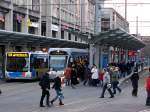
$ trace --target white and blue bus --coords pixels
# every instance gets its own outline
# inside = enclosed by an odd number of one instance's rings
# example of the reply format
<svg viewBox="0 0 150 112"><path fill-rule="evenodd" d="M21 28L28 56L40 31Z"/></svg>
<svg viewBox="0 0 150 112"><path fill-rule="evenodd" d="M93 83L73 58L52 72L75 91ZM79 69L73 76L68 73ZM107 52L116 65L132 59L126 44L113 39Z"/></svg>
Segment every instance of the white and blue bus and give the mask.
<svg viewBox="0 0 150 112"><path fill-rule="evenodd" d="M42 77L40 76L50 68L48 66L49 62L49 57L48 53L44 53L44 52L39 51L37 52L8 52L6 53L5 70L5 76L6 80L15 79L36 79Z"/></svg>
<svg viewBox="0 0 150 112"><path fill-rule="evenodd" d="M64 70L68 65L73 63L78 60L78 61L82 61L87 60L88 62L89 57L89 53L87 49L83 49L71 48L50 48L48 52L50 57L49 60L50 73L48 74L50 74L50 78L52 78L52 79L57 75L62 75L63 77L64 73Z"/></svg>

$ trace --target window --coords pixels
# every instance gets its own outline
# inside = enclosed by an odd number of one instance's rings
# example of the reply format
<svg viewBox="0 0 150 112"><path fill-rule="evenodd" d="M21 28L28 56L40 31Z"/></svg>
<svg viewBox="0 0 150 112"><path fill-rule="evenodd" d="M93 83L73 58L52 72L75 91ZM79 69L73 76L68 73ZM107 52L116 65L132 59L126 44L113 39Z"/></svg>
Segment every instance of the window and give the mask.
<svg viewBox="0 0 150 112"><path fill-rule="evenodd" d="M52 30L52 37L55 38L56 38L57 34L57 32Z"/></svg>
<svg viewBox="0 0 150 112"><path fill-rule="evenodd" d="M44 22L46 21L42 22L41 28L41 32L42 36L46 36L46 22Z"/></svg>
<svg viewBox="0 0 150 112"><path fill-rule="evenodd" d="M65 31L61 30L61 39L64 39L64 32Z"/></svg>
<svg viewBox="0 0 150 112"><path fill-rule="evenodd" d="M35 34L36 32L35 33L35 28L33 27L29 27L29 29L28 29L30 34Z"/></svg>
<svg viewBox="0 0 150 112"><path fill-rule="evenodd" d="M13 16L13 31L20 32L21 32L21 28L23 17L24 19L23 15L16 13L14 13Z"/></svg>
<svg viewBox="0 0 150 112"><path fill-rule="evenodd" d="M32 16L30 16L29 19L29 25L28 32L31 34L35 34L39 31L37 31L39 27L38 18L36 18Z"/></svg>
<svg viewBox="0 0 150 112"><path fill-rule="evenodd" d="M40 1L38 0L32 0L32 10L36 11L40 11Z"/></svg>
<svg viewBox="0 0 150 112"><path fill-rule="evenodd" d="M68 40L71 40L71 33L68 33Z"/></svg>
<svg viewBox="0 0 150 112"><path fill-rule="evenodd" d="M4 30L5 28L5 17L3 13L1 11L0 14L0 29Z"/></svg>
<svg viewBox="0 0 150 112"><path fill-rule="evenodd" d="M75 41L77 41L77 36L75 36Z"/></svg>

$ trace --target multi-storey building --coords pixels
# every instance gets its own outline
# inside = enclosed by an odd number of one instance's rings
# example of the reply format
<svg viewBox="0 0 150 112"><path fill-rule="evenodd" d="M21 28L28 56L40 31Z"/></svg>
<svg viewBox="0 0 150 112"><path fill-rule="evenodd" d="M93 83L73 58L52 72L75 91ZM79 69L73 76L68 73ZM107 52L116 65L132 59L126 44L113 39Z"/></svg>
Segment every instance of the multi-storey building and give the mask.
<svg viewBox="0 0 150 112"><path fill-rule="evenodd" d="M40 28L41 30L40 23L41 19L40 12L40 0L1 0L0 3L0 21L0 29L11 31L27 33L36 34L40 34Z"/></svg>
<svg viewBox="0 0 150 112"><path fill-rule="evenodd" d="M53 0L49 1L47 0L43 0L42 3L43 4L48 4L43 7L42 10L42 35L49 36L55 38L70 40L77 41L81 42L82 40L81 38L73 33L75 31L84 33L88 32L89 33L94 33L94 28L95 10L95 0Z"/></svg>
<svg viewBox="0 0 150 112"><path fill-rule="evenodd" d="M117 12L113 9L111 8L104 8L103 10L102 8L102 12L101 25L101 30L103 31L107 31L111 29L114 29L119 28L125 30L127 32L129 32L129 25L128 21L124 20L126 19L124 18Z"/></svg>

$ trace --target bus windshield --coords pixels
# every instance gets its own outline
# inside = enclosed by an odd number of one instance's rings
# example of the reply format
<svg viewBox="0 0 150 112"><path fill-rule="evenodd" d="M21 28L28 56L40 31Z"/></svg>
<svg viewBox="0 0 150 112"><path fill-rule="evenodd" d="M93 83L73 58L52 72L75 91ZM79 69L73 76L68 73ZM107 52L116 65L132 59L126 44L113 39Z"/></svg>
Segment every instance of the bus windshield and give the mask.
<svg viewBox="0 0 150 112"><path fill-rule="evenodd" d="M38 69L48 68L48 55L44 54L31 54L30 60L31 66L31 68Z"/></svg>
<svg viewBox="0 0 150 112"><path fill-rule="evenodd" d="M65 70L63 69L66 67L67 61L67 56L63 56L57 55L59 56L55 55L51 55L50 58L50 68L55 71Z"/></svg>
<svg viewBox="0 0 150 112"><path fill-rule="evenodd" d="M7 57L7 62L6 66L7 64L6 70L10 72L27 72L29 67L29 58L27 57Z"/></svg>

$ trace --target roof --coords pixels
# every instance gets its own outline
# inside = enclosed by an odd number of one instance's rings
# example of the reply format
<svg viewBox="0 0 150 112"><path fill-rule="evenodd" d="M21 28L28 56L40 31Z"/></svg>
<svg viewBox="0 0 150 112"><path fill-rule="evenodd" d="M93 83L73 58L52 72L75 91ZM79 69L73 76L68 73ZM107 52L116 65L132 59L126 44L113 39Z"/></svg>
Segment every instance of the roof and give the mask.
<svg viewBox="0 0 150 112"><path fill-rule="evenodd" d="M119 48L121 48L129 50L138 50L146 46L145 45L141 40L140 40L134 36L121 29L117 28L118 29L111 30L104 32L102 32L96 35L92 36L92 38L88 41L92 44L102 45L111 46Z"/></svg>
<svg viewBox="0 0 150 112"><path fill-rule="evenodd" d="M49 47L66 47L81 48L88 48L88 44L79 42L75 42L75 41L55 38L43 36L31 34L23 33L19 32L15 32L3 30L0 30L0 43L3 44L7 44L9 43L13 45L27 45L31 46L35 47L33 46Z"/></svg>

